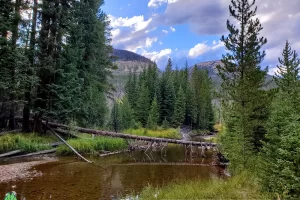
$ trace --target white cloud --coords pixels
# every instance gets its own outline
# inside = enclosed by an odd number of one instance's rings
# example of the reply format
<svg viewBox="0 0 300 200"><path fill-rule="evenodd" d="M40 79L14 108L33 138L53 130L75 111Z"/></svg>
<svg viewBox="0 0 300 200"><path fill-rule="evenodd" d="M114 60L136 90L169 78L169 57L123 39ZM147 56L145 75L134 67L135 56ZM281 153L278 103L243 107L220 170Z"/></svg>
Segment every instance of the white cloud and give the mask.
<svg viewBox="0 0 300 200"><path fill-rule="evenodd" d="M146 52L146 51L142 53L142 55L150 59L155 62L157 62L161 59L165 57L169 57L169 56L172 52L172 50L170 49L164 49L159 52Z"/></svg>
<svg viewBox="0 0 300 200"><path fill-rule="evenodd" d="M209 51L210 49L211 48L204 43L200 43L198 44L192 48L190 49L189 54L190 57L195 58Z"/></svg>
<svg viewBox="0 0 300 200"><path fill-rule="evenodd" d="M148 7L152 7L156 8L159 7L164 4L167 3L169 4L177 2L179 0L150 0L148 4Z"/></svg>
<svg viewBox="0 0 300 200"><path fill-rule="evenodd" d="M172 27L170 27L171 31L174 32L176 31L176 29Z"/></svg>
<svg viewBox="0 0 300 200"><path fill-rule="evenodd" d="M218 41L218 42L214 40L215 41L213 41L211 46L207 45L206 42L200 43L199 43L189 50L189 57L194 58L195 58L204 54L208 52L215 51L225 46L224 45L221 41Z"/></svg>
<svg viewBox="0 0 300 200"><path fill-rule="evenodd" d="M151 47L153 43L157 42L157 38L155 37L153 38L146 38L146 43L145 43L147 48L150 48Z"/></svg>
<svg viewBox="0 0 300 200"><path fill-rule="evenodd" d="M116 36L120 35L120 31L121 33L120 29L115 29L111 31L112 37L113 38L118 37Z"/></svg>
<svg viewBox="0 0 300 200"><path fill-rule="evenodd" d="M168 34L168 31L166 30L162 30L163 33Z"/></svg>
<svg viewBox="0 0 300 200"><path fill-rule="evenodd" d="M276 67L272 67L274 68L269 68L268 74L271 75L276 75L274 74L279 72L279 69Z"/></svg>
<svg viewBox="0 0 300 200"><path fill-rule="evenodd" d="M152 18L147 19L149 20L144 20L144 16L142 15L138 16L134 16L130 18L126 17L126 18L121 17L117 18L111 15L108 15L110 21L110 25L114 28L119 27L133 27L134 29L134 31L139 31L144 29L148 27L148 26L152 20Z"/></svg>

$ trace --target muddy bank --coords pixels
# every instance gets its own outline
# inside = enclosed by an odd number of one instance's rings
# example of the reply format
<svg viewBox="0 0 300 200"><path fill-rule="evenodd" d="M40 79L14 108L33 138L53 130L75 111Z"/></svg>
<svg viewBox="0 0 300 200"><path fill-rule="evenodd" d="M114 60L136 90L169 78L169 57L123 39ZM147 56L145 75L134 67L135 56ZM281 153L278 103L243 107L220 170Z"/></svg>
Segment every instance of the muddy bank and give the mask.
<svg viewBox="0 0 300 200"><path fill-rule="evenodd" d="M5 165L0 165L0 183L2 182L6 182L13 181L17 179L25 179L40 176L42 175L42 173L33 169L31 169L35 166L48 163L58 161L56 160L58 159L45 157L41 159L43 160L38 161L34 161L28 162L17 163Z"/></svg>

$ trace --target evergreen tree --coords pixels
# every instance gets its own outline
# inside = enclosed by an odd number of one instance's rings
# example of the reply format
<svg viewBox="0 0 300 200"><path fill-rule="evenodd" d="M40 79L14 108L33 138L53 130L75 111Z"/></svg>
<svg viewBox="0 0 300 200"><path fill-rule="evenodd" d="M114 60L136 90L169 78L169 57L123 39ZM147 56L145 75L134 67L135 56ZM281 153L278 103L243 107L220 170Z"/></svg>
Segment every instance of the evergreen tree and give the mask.
<svg viewBox="0 0 300 200"><path fill-rule="evenodd" d="M158 127L159 117L159 110L158 106L157 99L155 96L154 99L152 102L150 111L147 122L147 127L151 129L156 129L157 125Z"/></svg>
<svg viewBox="0 0 300 200"><path fill-rule="evenodd" d="M123 130L131 128L133 128L135 124L134 115L133 111L126 96L122 99L122 101L120 107L121 129Z"/></svg>
<svg viewBox="0 0 300 200"><path fill-rule="evenodd" d="M232 0L229 7L230 15L239 22L239 27L227 20L227 26L229 33L228 37L222 36L221 40L229 52L225 55L223 55L222 63L225 65L217 67L219 75L223 81L222 86L222 91L221 95L223 100L222 104L225 110L224 115L224 120L226 128L226 132L223 138L222 144L230 161L233 172L238 172L248 164L250 164L251 157L255 149L259 148L260 141L264 138L265 131L264 126L266 119L267 112L261 114L261 110L266 111L266 106L267 98L266 94L262 89L267 70L261 71L260 64L265 56L265 52L259 49L268 41L263 37L259 37L262 27L258 19L255 19L257 7L255 7L255 1L249 2L249 0ZM260 99L266 99L263 101Z"/></svg>
<svg viewBox="0 0 300 200"><path fill-rule="evenodd" d="M180 87L178 93L177 93L175 106L173 118L172 123L173 127L177 127L183 124L185 115L186 106L185 95L183 90L181 86Z"/></svg>
<svg viewBox="0 0 300 200"><path fill-rule="evenodd" d="M167 120L169 123L171 122L174 111L175 100L176 100L175 92L172 79L171 78L171 77L167 79L166 77L163 77L163 79L161 83L161 115L161 119ZM165 79L167 80L164 80Z"/></svg>
<svg viewBox="0 0 300 200"><path fill-rule="evenodd" d="M150 96L148 87L146 87L145 83L144 83L141 88L139 96L137 101L136 114L136 119L140 122L141 122L144 127L146 126L149 114L150 106Z"/></svg>
<svg viewBox="0 0 300 200"><path fill-rule="evenodd" d="M300 137L299 133L300 129L300 125L299 121L300 117L300 109L299 96L300 92L299 75L299 70L298 66L300 61L297 57L297 53L291 50L290 44L287 42L282 54L283 58L279 58L280 66L278 66L278 72L276 80L278 84L279 92L272 104L270 118L268 118L266 140L263 146L262 157L261 180L266 190L271 192L278 193L282 199L297 199L300 194L300 186L299 182L300 176L300 164L299 153Z"/></svg>
<svg viewBox="0 0 300 200"><path fill-rule="evenodd" d="M294 91L297 91L299 87L299 81L300 77L299 73L300 67L300 60L296 51L292 51L290 44L287 40L286 44L284 49L282 53L283 58L278 58L280 65L276 67L278 67L278 71L275 75L275 79L277 86L281 89L279 90L285 91L289 94L292 99L296 100L296 104L298 99L297 99L298 93Z"/></svg>

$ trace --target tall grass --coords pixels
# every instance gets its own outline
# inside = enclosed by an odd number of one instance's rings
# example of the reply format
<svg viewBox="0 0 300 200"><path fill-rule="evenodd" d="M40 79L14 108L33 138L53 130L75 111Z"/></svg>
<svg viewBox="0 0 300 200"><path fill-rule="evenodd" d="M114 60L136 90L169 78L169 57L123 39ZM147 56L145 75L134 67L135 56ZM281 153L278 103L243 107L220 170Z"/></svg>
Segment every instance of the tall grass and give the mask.
<svg viewBox="0 0 300 200"><path fill-rule="evenodd" d="M155 188L150 186L143 190L141 194L141 199L273 199L271 194L267 193L261 191L258 183L256 178L251 174L245 171L244 173L226 180L218 179L214 179L209 181L205 180L194 181L178 184L172 184L161 189Z"/></svg>
<svg viewBox="0 0 300 200"><path fill-rule="evenodd" d="M159 128L156 130L151 130L143 128L138 128L140 129L129 129L124 131L124 133L133 135L144 136L160 138L165 138L180 139L181 137L179 129L170 128L168 129L163 129Z"/></svg>
<svg viewBox="0 0 300 200"><path fill-rule="evenodd" d="M45 145L56 141L58 140L54 137L50 136L41 136L34 133L29 133L31 134L11 134L5 135L0 137L0 153L2 153L15 150L19 150L19 149L29 153L30 152L34 152L44 150L51 149L50 145Z"/></svg>
<svg viewBox="0 0 300 200"><path fill-rule="evenodd" d="M122 139L114 138L100 137L96 137L94 138L87 138L75 139L71 139L67 141L71 146L79 152L82 153L88 153L93 154L102 150L109 151L114 151L121 150L127 148L126 140ZM68 146L63 145L57 148L57 154L62 155L69 155L74 153L67 147Z"/></svg>

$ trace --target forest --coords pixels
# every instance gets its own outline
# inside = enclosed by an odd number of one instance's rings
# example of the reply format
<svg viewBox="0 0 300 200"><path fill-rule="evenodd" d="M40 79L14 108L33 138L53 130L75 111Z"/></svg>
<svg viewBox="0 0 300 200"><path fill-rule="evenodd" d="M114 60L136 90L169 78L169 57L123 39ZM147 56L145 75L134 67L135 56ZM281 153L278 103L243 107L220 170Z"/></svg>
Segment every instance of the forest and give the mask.
<svg viewBox="0 0 300 200"><path fill-rule="evenodd" d="M265 80L269 68L262 65L266 54L264 48L268 41L261 33L263 28L256 14L257 8L255 1L245 0L232 0L229 9L231 19L226 22L228 34L220 38L226 49L221 60L224 65L217 67L218 75L222 80L221 90L214 88L207 71L196 66L191 68L187 65L174 69L171 57L166 64L165 70L161 70L153 63L141 73L131 70L125 88L125 95L117 98L113 95L114 87L109 81L116 66L113 62L110 27L107 14L102 11L103 0L54 0L32 1L18 0L12 1L0 0L0 108L0 129L17 129L16 118L22 117L22 132L41 132L42 125L41 119L66 124L72 123L84 127L108 129L119 132L131 129L145 128L149 130L159 130L188 126L200 131L213 131L216 120L213 100L219 100L222 122L222 128L217 138L220 150L230 162L228 170L234 179L246 173L258 186L261 193L280 199L298 199L300 194L300 58L288 40L283 48L274 77L276 88L266 90L268 84ZM192 183L183 187L192 187ZM172 196L174 188L168 195ZM145 198L149 194L145 192Z"/></svg>

